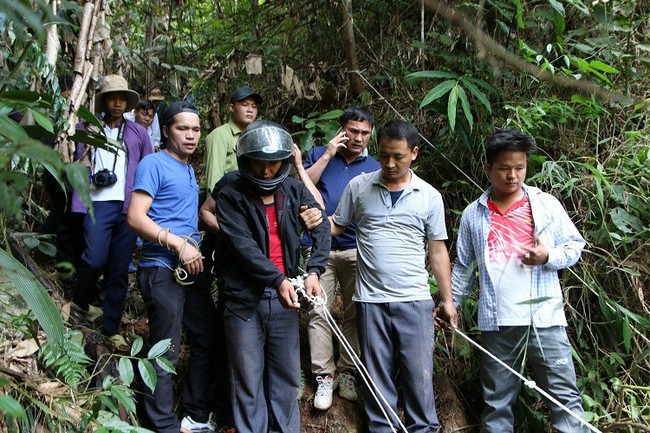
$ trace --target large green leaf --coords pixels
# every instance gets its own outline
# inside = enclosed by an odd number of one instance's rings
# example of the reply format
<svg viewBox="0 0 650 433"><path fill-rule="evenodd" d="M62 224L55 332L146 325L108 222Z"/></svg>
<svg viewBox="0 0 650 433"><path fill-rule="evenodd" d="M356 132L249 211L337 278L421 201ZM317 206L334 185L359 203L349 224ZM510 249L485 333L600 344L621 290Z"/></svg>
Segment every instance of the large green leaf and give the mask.
<svg viewBox="0 0 650 433"><path fill-rule="evenodd" d="M319 116L318 119L319 121L337 119L342 115L343 111L338 109L336 110L332 110Z"/></svg>
<svg viewBox="0 0 650 433"><path fill-rule="evenodd" d="M424 78L439 78L456 79L458 78L457 74L451 72L435 70L436 71L420 71L416 72L406 75L405 79Z"/></svg>
<svg viewBox="0 0 650 433"><path fill-rule="evenodd" d="M142 337L138 336L133 342L131 348L131 356L136 356L142 350L143 346L143 341Z"/></svg>
<svg viewBox="0 0 650 433"><path fill-rule="evenodd" d="M155 358L165 353L170 348L171 344L171 339L165 339L156 343L148 352L147 357L150 358Z"/></svg>
<svg viewBox="0 0 650 433"><path fill-rule="evenodd" d="M26 415L24 410L20 403L11 397L7 395L0 395L0 413L15 418L26 419Z"/></svg>
<svg viewBox="0 0 650 433"><path fill-rule="evenodd" d="M134 378L134 371L131 359L127 357L121 357L118 364L119 376L123 383L128 386L133 382Z"/></svg>
<svg viewBox="0 0 650 433"><path fill-rule="evenodd" d="M159 366L161 368L169 373L174 374L176 374L176 370L173 364L167 358L163 357L158 357L157 359L156 357L156 362Z"/></svg>
<svg viewBox="0 0 650 433"><path fill-rule="evenodd" d="M448 80L439 84L430 91L424 98L420 104L420 108L424 107L441 97L447 93L458 84L457 80Z"/></svg>
<svg viewBox="0 0 650 433"><path fill-rule="evenodd" d="M63 321L58 309L45 289L35 276L14 258L4 250L0 248L0 270L15 287L24 299L38 321L52 346L53 350L59 350L63 347L64 332Z"/></svg>
<svg viewBox="0 0 650 433"><path fill-rule="evenodd" d="M462 80L463 85L468 88L470 92L487 108L490 113L492 112L491 105L487 97L484 92L480 90L476 84L471 80L466 79L466 77L463 77Z"/></svg>
<svg viewBox="0 0 650 433"><path fill-rule="evenodd" d="M450 129L452 131L456 130L455 129L457 110L458 92L459 86L456 84L451 90L449 96L447 111Z"/></svg>
<svg viewBox="0 0 650 433"><path fill-rule="evenodd" d="M134 414L136 410L136 406L129 388L117 385L113 385L115 386L110 387L110 391L113 396L117 401L120 404L126 408L130 413Z"/></svg>
<svg viewBox="0 0 650 433"><path fill-rule="evenodd" d="M473 116L471 112L470 104L465 91L462 86L458 86L458 96L461 102L461 106L466 119L470 127L470 131L473 127Z"/></svg>
<svg viewBox="0 0 650 433"><path fill-rule="evenodd" d="M157 375L155 370L151 362L146 359L140 359L138 362L138 369L145 385L153 392L155 389L157 382Z"/></svg>

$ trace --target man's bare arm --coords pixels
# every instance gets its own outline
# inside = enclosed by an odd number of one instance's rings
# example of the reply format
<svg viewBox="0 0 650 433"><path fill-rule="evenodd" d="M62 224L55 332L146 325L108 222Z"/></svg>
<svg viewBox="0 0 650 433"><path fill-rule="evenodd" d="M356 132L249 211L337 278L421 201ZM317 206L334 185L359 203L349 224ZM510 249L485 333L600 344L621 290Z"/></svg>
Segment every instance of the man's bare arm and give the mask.
<svg viewBox="0 0 650 433"><path fill-rule="evenodd" d="M160 226L147 215L153 201L152 197L145 193L140 191L133 191L127 215L127 222L130 227L143 238L153 242L156 242L178 254L183 249L183 257L179 257L180 261L188 272L193 275L200 273L203 269L203 264L200 252L195 247L190 244L186 245L184 249L185 239L171 232L166 232L165 228Z"/></svg>
<svg viewBox="0 0 650 433"><path fill-rule="evenodd" d="M199 213L199 219L207 228L209 230L214 233L218 232L219 228L218 222L216 216L216 202L212 196L208 195L206 199L200 208Z"/></svg>
<svg viewBox="0 0 650 433"><path fill-rule="evenodd" d="M434 310L434 317L440 316L454 327L457 326L457 313L453 301L451 286L451 266L448 251L444 241L438 240L428 240L428 257L432 272L438 284L441 301L440 306Z"/></svg>
<svg viewBox="0 0 650 433"><path fill-rule="evenodd" d="M332 236L336 236L341 234L346 230L347 226L343 226L336 224L333 220L331 216L328 217L330 224L331 230L331 234Z"/></svg>

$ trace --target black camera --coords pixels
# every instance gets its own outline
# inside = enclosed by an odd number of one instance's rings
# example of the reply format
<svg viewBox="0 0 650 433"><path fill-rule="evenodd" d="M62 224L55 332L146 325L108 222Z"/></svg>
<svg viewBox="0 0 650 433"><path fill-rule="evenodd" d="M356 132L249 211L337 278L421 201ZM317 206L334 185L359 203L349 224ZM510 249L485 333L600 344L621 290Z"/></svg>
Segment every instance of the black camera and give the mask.
<svg viewBox="0 0 650 433"><path fill-rule="evenodd" d="M92 175L91 180L92 184L98 187L105 187L113 185L117 182L117 177L114 172L107 169L103 169Z"/></svg>

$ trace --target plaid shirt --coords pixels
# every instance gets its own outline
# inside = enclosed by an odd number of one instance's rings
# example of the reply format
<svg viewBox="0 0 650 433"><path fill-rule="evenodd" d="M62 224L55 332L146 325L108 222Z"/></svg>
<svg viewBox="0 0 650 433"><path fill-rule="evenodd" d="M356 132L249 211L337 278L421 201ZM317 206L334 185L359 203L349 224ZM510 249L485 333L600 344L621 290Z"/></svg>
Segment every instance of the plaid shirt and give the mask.
<svg viewBox="0 0 650 433"><path fill-rule="evenodd" d="M548 249L548 263L534 267L532 276L533 300L558 300L558 302L541 302L542 307L531 317L531 322L535 327L566 326L566 319L563 313L559 315L560 319L557 324L558 314L549 314L548 308L562 308L562 292L557 271L571 266L578 261L585 242L559 201L554 197L537 188L524 185L523 189L529 199L532 211L535 234ZM488 239L490 228L490 213L487 205L487 201L491 192L491 187L480 198L469 205L464 211L461 219L457 242L457 257L452 273L452 289L454 304L458 307L474 287L475 271L477 267L480 292L478 307L478 322L480 331L498 331L496 292L486 265L489 260ZM557 320L551 320L554 315Z"/></svg>

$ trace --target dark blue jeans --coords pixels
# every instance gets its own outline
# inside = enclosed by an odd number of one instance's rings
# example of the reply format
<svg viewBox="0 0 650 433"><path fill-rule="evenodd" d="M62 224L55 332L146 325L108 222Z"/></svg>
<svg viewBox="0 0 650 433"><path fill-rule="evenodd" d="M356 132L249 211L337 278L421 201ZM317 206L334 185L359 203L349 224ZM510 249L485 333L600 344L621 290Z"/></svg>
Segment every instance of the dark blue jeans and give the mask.
<svg viewBox="0 0 650 433"><path fill-rule="evenodd" d="M138 271L138 287L147 306L151 346L167 338L171 339L172 347L164 356L176 367L178 360L182 326L186 328L188 342L192 346L183 388L182 400L185 414L198 421L205 422L209 418L210 390L214 375L215 338L213 334L216 327L216 311L208 288L200 284L185 286L178 285L174 279L172 271L163 267L144 268L140 267ZM158 379L154 393L146 393L144 405L148 418L158 432L167 433L178 433L181 426L174 412L173 375L163 370L154 362Z"/></svg>
<svg viewBox="0 0 650 433"><path fill-rule="evenodd" d="M123 201L108 201L106 202L94 202L94 220L87 214L83 221L85 247L81 257L80 267L77 276L77 286L74 291L73 296L74 302L85 310L89 305L97 300L99 295L97 284L100 274L104 274L104 309L103 328L106 335L111 336L119 332L119 327L125 303L128 286L128 269L137 235L126 223L126 215L122 213Z"/></svg>
<svg viewBox="0 0 650 433"><path fill-rule="evenodd" d="M298 311L283 308L278 299L276 289L267 289L251 320L244 320L226 309L224 318L231 376L231 386L232 406L237 433L256 433L267 432L300 433L300 416L297 398L299 389L300 373L300 361L298 323Z"/></svg>
<svg viewBox="0 0 650 433"><path fill-rule="evenodd" d="M394 412L398 414L398 383L401 387L404 410L404 424L409 433L435 433L439 427L435 404L435 398L433 386L433 362L434 334L433 314L434 304L432 300L423 301L379 303L365 303L357 302L357 329L361 352L361 359L375 383ZM369 420L369 431L375 433L393 432L391 425L398 431L402 430L397 421L391 416L390 425L368 388L363 386L364 407Z"/></svg>

